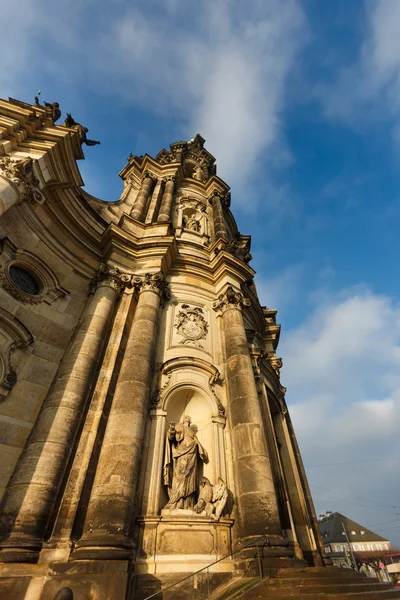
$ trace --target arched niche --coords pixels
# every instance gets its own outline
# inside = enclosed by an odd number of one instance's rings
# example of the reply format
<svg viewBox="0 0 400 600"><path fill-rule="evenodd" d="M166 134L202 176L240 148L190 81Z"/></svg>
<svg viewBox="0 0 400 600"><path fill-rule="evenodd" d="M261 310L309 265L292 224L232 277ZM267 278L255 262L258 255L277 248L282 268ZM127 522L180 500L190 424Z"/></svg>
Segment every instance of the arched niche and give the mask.
<svg viewBox="0 0 400 600"><path fill-rule="evenodd" d="M23 348L33 343L33 337L23 324L13 315L0 307L0 401L6 398L17 380L17 376L11 364L11 355L13 351L19 348Z"/></svg>
<svg viewBox="0 0 400 600"><path fill-rule="evenodd" d="M176 236L185 238L194 241L200 241L200 243L207 245L210 240L210 228L206 205L204 199L189 197L182 197L177 202L176 215L174 223Z"/></svg>
<svg viewBox="0 0 400 600"><path fill-rule="evenodd" d="M214 367L205 361L198 360L196 365L192 359L190 365L178 359L174 359L163 369L168 381L163 388L161 396L157 400L156 404L150 411L151 423L149 429L149 444L144 479L144 489L142 511L143 516L155 516L160 514L161 510L168 502L167 488L163 485L163 471L167 430L171 421L182 423L184 415L189 415L199 441L206 450L209 457L209 463L201 466L201 475L208 477L212 484L216 483L220 476L226 482L226 466L224 436L224 429L226 420L221 402L217 398L210 382L210 373L219 373Z"/></svg>

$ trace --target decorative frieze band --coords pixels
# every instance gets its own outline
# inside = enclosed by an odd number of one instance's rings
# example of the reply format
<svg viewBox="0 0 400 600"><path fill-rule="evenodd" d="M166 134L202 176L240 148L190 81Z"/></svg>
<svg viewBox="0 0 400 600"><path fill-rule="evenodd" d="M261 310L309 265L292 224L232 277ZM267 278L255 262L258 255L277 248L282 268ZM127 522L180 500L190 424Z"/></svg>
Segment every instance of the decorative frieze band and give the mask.
<svg viewBox="0 0 400 600"><path fill-rule="evenodd" d="M8 156L0 157L0 174L4 177L8 178L18 189L21 197L21 201L35 202L40 204L44 202L45 198L41 191L40 191L38 178L34 175L33 166L34 162L32 158L20 159L13 160Z"/></svg>
<svg viewBox="0 0 400 600"><path fill-rule="evenodd" d="M132 276L122 272L116 267L111 267L103 262L98 270L89 284L89 293L94 293L99 285L107 285L119 292L122 292L126 287L130 287Z"/></svg>
<svg viewBox="0 0 400 600"><path fill-rule="evenodd" d="M220 294L215 302L213 302L213 309L218 313L216 314L222 315L226 310L231 309L237 309L241 310L246 307L250 307L250 300L244 297L242 293L237 291L231 286L229 286L224 293Z"/></svg>

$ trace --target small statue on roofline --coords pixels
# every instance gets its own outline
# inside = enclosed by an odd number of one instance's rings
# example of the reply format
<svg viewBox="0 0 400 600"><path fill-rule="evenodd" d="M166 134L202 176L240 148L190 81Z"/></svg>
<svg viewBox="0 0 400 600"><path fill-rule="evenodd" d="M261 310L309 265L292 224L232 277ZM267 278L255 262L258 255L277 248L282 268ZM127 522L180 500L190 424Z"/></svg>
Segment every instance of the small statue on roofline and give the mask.
<svg viewBox="0 0 400 600"><path fill-rule="evenodd" d="M70 113L67 113L67 116L63 123L63 126L74 129L78 132L79 140L81 144L85 144L88 146L94 146L100 144L100 141L93 140L87 139L88 128L83 126L79 123L75 121ZM44 106L51 114L53 125L61 116L61 111L59 107L59 103L57 102L50 103L46 102L42 105L39 101L39 96L42 94L40 89L34 99L35 106L42 107Z"/></svg>
<svg viewBox="0 0 400 600"><path fill-rule="evenodd" d="M94 146L100 144L100 141L92 140L88 139L87 136L88 128L83 126L79 123L75 121L70 113L67 113L67 118L63 121L63 126L74 129L78 132L79 138L81 145L85 144L88 146Z"/></svg>
<svg viewBox="0 0 400 600"><path fill-rule="evenodd" d="M46 102L44 102L44 107L45 107L51 111L51 115L53 123L54 124L61 116L61 111L59 107L59 103L57 102L50 103ZM39 101L39 97L41 93L40 89L34 99L35 101L35 105L38 106L42 106Z"/></svg>

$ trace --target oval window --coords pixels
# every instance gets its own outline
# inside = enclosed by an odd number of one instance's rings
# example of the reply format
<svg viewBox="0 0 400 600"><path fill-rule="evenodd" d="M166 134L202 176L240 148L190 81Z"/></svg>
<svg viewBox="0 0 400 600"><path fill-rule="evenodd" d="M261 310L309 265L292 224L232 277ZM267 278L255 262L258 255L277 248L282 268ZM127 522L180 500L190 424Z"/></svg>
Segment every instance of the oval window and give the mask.
<svg viewBox="0 0 400 600"><path fill-rule="evenodd" d="M34 275L30 272L25 269L17 265L11 265L9 268L9 275L12 281L17 288L23 292L27 294L34 295L38 295L40 291L40 285L38 281Z"/></svg>

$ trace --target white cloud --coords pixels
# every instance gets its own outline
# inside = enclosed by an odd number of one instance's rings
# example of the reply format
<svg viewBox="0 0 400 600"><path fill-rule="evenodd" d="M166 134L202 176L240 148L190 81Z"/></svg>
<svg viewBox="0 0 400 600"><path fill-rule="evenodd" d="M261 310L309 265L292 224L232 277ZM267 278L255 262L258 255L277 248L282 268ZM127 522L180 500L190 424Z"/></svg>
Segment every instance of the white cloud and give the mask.
<svg viewBox="0 0 400 600"><path fill-rule="evenodd" d="M12 29L7 33L9 45L14 51L6 55L3 69L18 80L32 72L32 56L42 70L57 81L69 78L71 90L77 85L90 86L132 104L141 104L150 112L177 117L184 123L182 130L188 139L199 131L207 140L207 147L217 157L220 176L242 189L261 168L265 176L273 163L286 164L289 152L285 144L280 115L284 105L286 80L305 35L306 23L300 4L295 0L287 0L284 4L278 0L240 2L236 0L216 0L207 4L184 0L171 0L167 3L155 0L147 4L114 1L111 6L104 2L96 3L96 13L91 13L95 3L61 0L54 12L54 5L45 0L38 4L30 0L22 0L8 9L7 22L18 23L18 39L22 41L15 48ZM11 75L0 82L14 89ZM18 19L22 6L26 19ZM243 197L243 205L249 204L249 197Z"/></svg>
<svg viewBox="0 0 400 600"><path fill-rule="evenodd" d="M332 298L323 295L317 308L303 324L283 336L280 352L284 359L282 374L283 383L288 386L288 403L306 465L328 465L332 463L351 463L357 461L379 461L307 469L318 511L337 510L367 525L384 520L388 516L383 508L380 516L378 503L398 505L398 510L386 508L390 516L397 510L400 524L400 505L398 501L400 486L398 475L400 461L383 459L399 457L400 401L400 306L393 303L388 297L373 294L367 290L352 289ZM393 541L400 542L393 529Z"/></svg>
<svg viewBox="0 0 400 600"><path fill-rule="evenodd" d="M343 119L355 124L364 123L374 114L374 121L380 121L385 119L389 116L399 117L400 105L400 40L398 34L400 26L400 4L396 2L389 2L385 0L365 1L367 24L364 38L357 61L341 69L333 84L317 86L317 92L321 99L326 114L330 117ZM393 133L397 138L399 131L399 124L395 124Z"/></svg>
<svg viewBox="0 0 400 600"><path fill-rule="evenodd" d="M220 175L231 183L243 185L257 165L262 151L269 151L283 142L280 115L284 101L285 81L296 54L304 38L305 19L297 2L280 3L275 0L264 2L255 1L245 4L220 0L202 5L191 3L192 21L178 24L168 14L145 17L139 9L131 9L115 24L110 36L116 41L112 54L121 61L120 71L132 81L137 81L137 85L126 85L120 92L145 103L151 102L160 112L179 111L186 122L187 136L200 132L207 140L207 147L217 156ZM284 161L285 152L280 152Z"/></svg>

